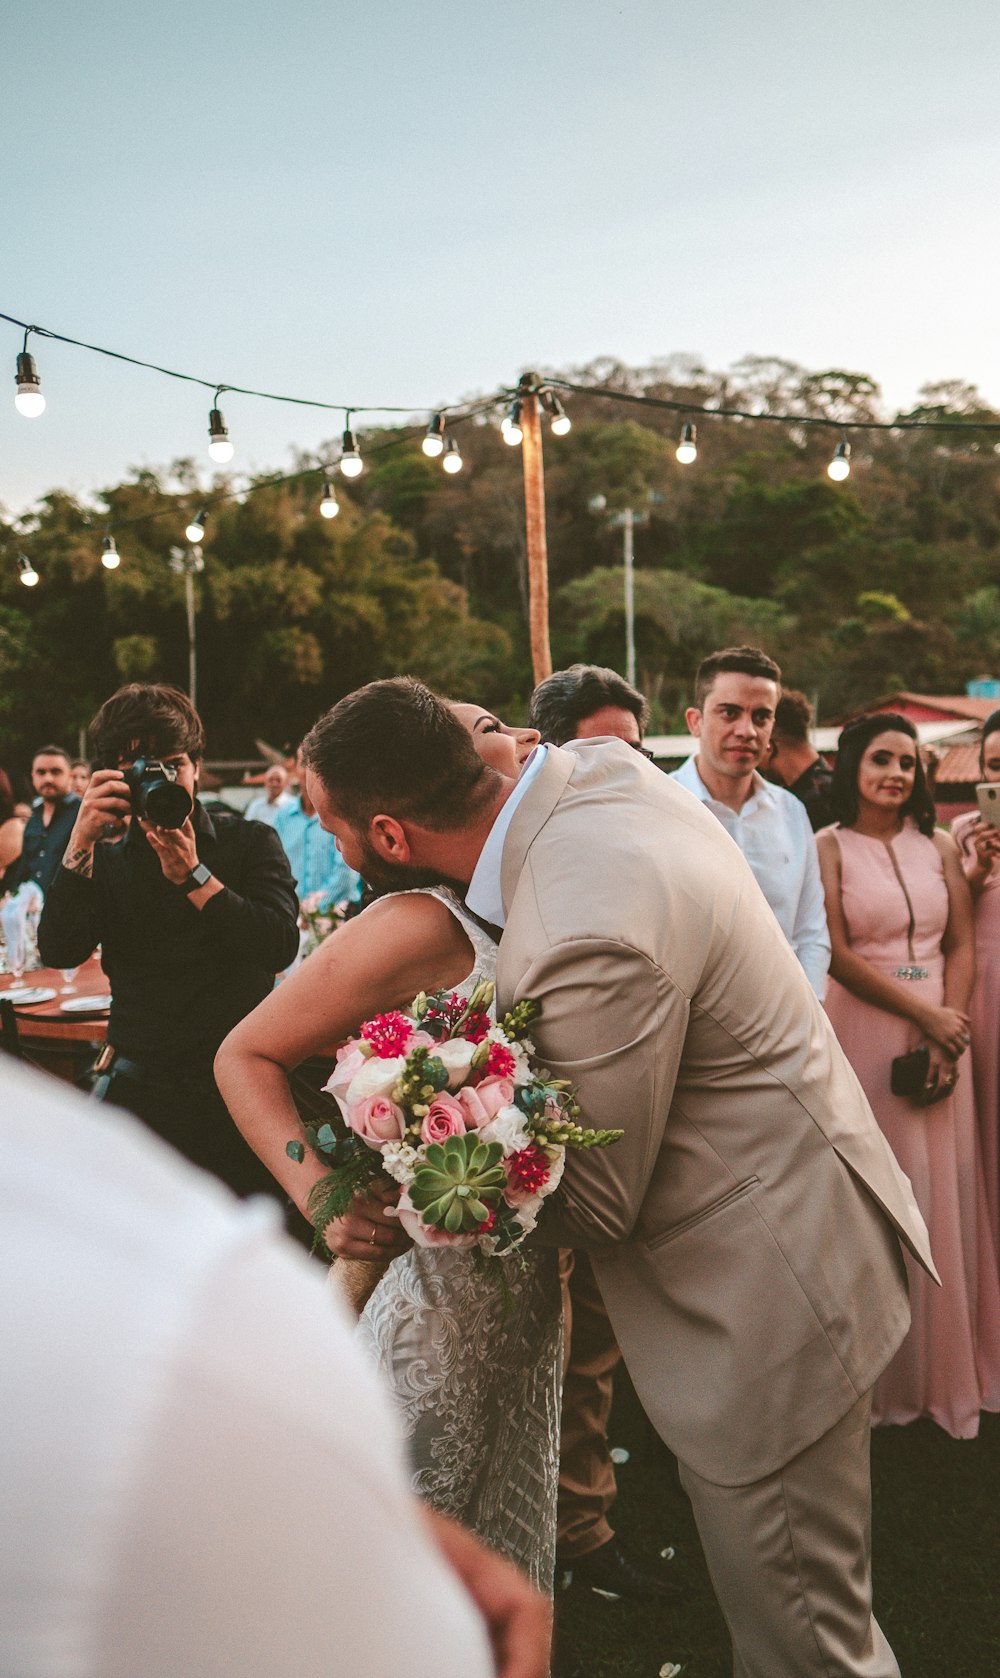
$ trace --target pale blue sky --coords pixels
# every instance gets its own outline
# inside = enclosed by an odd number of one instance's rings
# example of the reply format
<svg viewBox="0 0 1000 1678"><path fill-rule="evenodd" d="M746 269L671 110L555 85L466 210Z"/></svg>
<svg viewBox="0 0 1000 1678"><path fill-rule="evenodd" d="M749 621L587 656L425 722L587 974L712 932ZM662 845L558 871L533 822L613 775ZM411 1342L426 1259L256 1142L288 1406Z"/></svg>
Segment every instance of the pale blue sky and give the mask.
<svg viewBox="0 0 1000 1678"><path fill-rule="evenodd" d="M33 1L0 23L6 90L0 122L5 236L0 249L0 310L63 332L211 378L339 402L431 405L514 380L525 365L570 366L607 353L633 363L690 351L718 369L748 352L866 371L881 381L889 403L909 403L925 380L965 377L1000 405L998 182L1000 178L1000 9L990 0L837 0L514 0L443 5L413 0L219 0ZM0 324L0 503L18 510L51 486L86 494L129 468L193 453L206 467L208 394L62 346L34 342L49 407L42 420L25 422L12 405L18 333ZM223 404L238 453L232 469L288 468L292 447L313 448L337 432L336 418L232 396Z"/></svg>

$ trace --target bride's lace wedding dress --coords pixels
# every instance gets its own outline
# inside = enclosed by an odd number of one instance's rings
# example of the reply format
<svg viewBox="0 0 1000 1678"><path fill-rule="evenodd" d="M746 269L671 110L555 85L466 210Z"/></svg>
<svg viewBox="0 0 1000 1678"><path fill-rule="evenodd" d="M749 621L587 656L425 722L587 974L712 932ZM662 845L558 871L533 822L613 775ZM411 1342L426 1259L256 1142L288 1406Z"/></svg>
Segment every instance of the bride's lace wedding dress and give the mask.
<svg viewBox="0 0 1000 1678"><path fill-rule="evenodd" d="M436 1509L463 1522L489 1546L517 1563L542 1590L551 1591L554 1571L561 1373L561 1302L556 1249L528 1249L503 1261L509 1287L507 1297L496 1275L480 1265L473 1250L413 1247L391 1264L365 1308L358 1327L393 1394L409 1440L416 1492ZM475 952L475 969L456 990L466 996L480 979L495 979L496 945L449 892L433 892L460 918Z"/></svg>

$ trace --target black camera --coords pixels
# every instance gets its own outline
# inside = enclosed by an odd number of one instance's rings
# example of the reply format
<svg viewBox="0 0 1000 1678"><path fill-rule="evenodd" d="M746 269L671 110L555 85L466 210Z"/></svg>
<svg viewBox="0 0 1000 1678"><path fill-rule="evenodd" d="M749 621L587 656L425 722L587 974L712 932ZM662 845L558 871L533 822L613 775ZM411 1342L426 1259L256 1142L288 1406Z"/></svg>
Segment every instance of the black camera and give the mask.
<svg viewBox="0 0 1000 1678"><path fill-rule="evenodd" d="M129 788L134 815L145 819L155 826L178 830L193 811L193 801L190 794L177 780L177 771L154 759L137 758L131 766L122 772Z"/></svg>

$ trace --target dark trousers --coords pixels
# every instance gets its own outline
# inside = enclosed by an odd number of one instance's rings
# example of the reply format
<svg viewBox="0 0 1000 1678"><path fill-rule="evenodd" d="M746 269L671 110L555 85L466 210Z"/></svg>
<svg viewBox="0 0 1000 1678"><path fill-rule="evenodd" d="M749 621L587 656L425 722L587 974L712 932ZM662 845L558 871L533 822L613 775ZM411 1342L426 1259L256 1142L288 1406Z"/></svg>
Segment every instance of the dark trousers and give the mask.
<svg viewBox="0 0 1000 1678"><path fill-rule="evenodd" d="M193 1076L189 1074L159 1073L136 1078L111 1071L110 1081L99 1098L131 1112L195 1165L215 1175L241 1198L263 1192L283 1202L283 1193L240 1134L216 1086L210 1070Z"/></svg>
<svg viewBox="0 0 1000 1678"><path fill-rule="evenodd" d="M588 1256L583 1251L560 1250L560 1270L563 1292L565 1362L561 1423L557 1542L559 1559L567 1563L591 1553L614 1536L607 1515L617 1493L607 1434L612 1398L613 1372L622 1358Z"/></svg>

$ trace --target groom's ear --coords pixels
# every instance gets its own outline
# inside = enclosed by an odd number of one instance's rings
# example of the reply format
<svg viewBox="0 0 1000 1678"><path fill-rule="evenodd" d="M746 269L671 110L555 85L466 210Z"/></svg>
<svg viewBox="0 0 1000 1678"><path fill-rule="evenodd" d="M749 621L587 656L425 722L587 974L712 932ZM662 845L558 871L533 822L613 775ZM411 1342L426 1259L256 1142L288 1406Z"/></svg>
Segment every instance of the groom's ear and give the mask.
<svg viewBox="0 0 1000 1678"><path fill-rule="evenodd" d="M368 833L369 842L380 857L393 863L408 863L411 859L411 849L408 837L403 826L397 819L387 815L376 815L371 818Z"/></svg>
<svg viewBox="0 0 1000 1678"><path fill-rule="evenodd" d="M702 719L702 714L701 710L695 707L689 707L685 712L685 720L690 734L696 738L700 738Z"/></svg>

